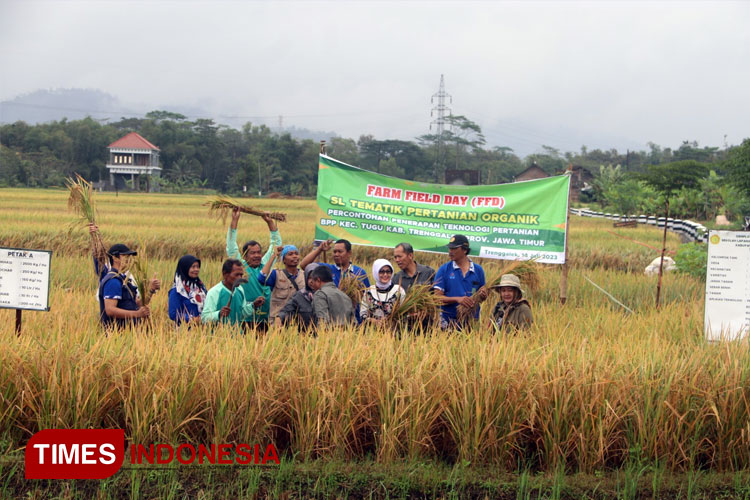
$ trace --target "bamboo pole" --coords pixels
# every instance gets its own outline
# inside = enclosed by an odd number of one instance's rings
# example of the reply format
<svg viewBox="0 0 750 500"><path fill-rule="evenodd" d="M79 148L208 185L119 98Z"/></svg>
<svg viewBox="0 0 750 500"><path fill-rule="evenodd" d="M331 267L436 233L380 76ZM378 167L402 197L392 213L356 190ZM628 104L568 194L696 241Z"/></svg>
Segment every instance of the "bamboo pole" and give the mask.
<svg viewBox="0 0 750 500"><path fill-rule="evenodd" d="M663 265L664 257L666 249L666 243L668 223L669 213L669 200L670 199L666 198L666 206L664 226L663 238L660 261L659 268L657 289L656 300L656 308L658 309L660 306L660 295L662 284L663 269Z"/></svg>
<svg viewBox="0 0 750 500"><path fill-rule="evenodd" d="M566 172L569 178L568 199L566 210L565 237L565 241L564 262L562 266L562 273L560 283L560 298L561 304L566 304L567 300L567 289L569 265L568 264L568 248L569 242L568 235L570 227L569 225L570 205L570 194L572 178L572 170L569 168Z"/></svg>

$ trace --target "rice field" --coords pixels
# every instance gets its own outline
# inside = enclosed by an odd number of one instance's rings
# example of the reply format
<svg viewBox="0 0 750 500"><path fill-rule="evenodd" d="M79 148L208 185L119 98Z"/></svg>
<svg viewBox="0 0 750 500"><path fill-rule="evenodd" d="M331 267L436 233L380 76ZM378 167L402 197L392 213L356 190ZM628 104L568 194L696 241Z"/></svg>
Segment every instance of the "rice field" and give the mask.
<svg viewBox="0 0 750 500"><path fill-rule="evenodd" d="M318 338L304 337L291 330L275 330L263 336L237 334L227 327L176 329L167 317L167 293L178 257L189 252L202 259L201 277L209 287L219 281L227 226L209 216L202 196L97 193L98 221L105 244L147 242L150 266L163 281L163 290L152 297L152 326L149 332L125 332L105 338L100 330L88 233L66 208L66 191L4 189L0 191L0 246L53 250L50 312L23 312L23 335L13 333L14 311L0 309L0 453L13 454L40 428L124 428L129 443L191 443L273 442L288 459L298 463L352 463L366 459L385 466L406 462L426 461L512 473L520 471L587 473L622 471L634 463L655 464L669 472L735 473L750 470L750 349L748 343L707 344L702 337L704 283L689 276L666 274L662 291L662 308L654 309L656 278L643 276L642 269L659 253L608 231L658 247L662 236L656 228L612 229L611 222L571 217L568 302L559 302L560 268L539 265L539 289L529 296L536 323L523 335L498 337L486 325L496 297L483 304L479 324L470 332L449 335L436 331L428 335L358 328L322 330ZM287 213L287 222L278 224L285 242L309 249L314 228L314 202L309 200L247 200L248 206ZM241 216L238 239L267 242L267 226L257 217ZM385 249L355 247L353 261L368 270ZM631 315L589 284L588 277L634 311ZM446 255L420 254L417 261L436 267L448 260ZM680 241L670 234L667 246L675 251ZM487 272L501 264L480 259Z"/></svg>

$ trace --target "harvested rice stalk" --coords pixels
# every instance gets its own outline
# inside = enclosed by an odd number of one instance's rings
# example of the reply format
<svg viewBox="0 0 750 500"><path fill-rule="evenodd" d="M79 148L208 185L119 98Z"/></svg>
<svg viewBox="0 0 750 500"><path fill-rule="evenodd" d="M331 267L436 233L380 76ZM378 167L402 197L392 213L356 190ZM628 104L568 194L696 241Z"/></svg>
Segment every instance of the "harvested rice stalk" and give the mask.
<svg viewBox="0 0 750 500"><path fill-rule="evenodd" d="M512 261L512 263L499 269L499 271L494 267L489 269L487 273L486 285L488 289L498 285L501 279L502 275L510 273L514 274L518 276L525 290L534 293L540 288L540 266L535 261L535 259L520 261Z"/></svg>
<svg viewBox="0 0 750 500"><path fill-rule="evenodd" d="M225 223L228 215L236 208L239 208L240 212L262 217L267 214L272 219L282 222L286 222L286 214L278 212L268 212L260 210L247 206L241 204L237 201L229 197L223 196L218 196L214 199L203 204L209 207L209 215L213 216Z"/></svg>
<svg viewBox="0 0 750 500"><path fill-rule="evenodd" d="M406 294L403 300L396 306L388 317L388 321L394 324L400 324L409 321L413 321L419 323L428 318L435 318L440 306L442 305L440 298L433 293L432 286L428 284L418 284L412 286Z"/></svg>
<svg viewBox="0 0 750 500"><path fill-rule="evenodd" d="M489 296L489 291L500 282L502 275L512 273L518 276L521 281L529 291L535 291L538 289L540 282L538 270L538 265L534 262L536 259L522 260L511 261L500 268L492 267L488 275L485 286L479 289L486 289ZM466 307L462 305L458 305L457 310L457 318L462 321L472 318L476 310L486 298L480 295L475 298L475 303L473 307Z"/></svg>
<svg viewBox="0 0 750 500"><path fill-rule="evenodd" d="M76 173L76 179L68 178L66 184L69 190L68 208L76 213L79 217L77 222L85 225L92 224L96 224L96 211L93 197L94 191L92 185ZM96 232L90 232L92 253L98 264L100 269L104 268L108 261L105 248L100 234L97 230Z"/></svg>
<svg viewBox="0 0 750 500"><path fill-rule="evenodd" d="M150 278L150 272L147 251L147 246L142 240L138 247L138 254L130 257L130 260L126 270L120 272L131 272L137 286L142 305L147 306L150 300L152 293L149 286Z"/></svg>
<svg viewBox="0 0 750 500"><path fill-rule="evenodd" d="M357 308L362 298L365 287L363 283L365 276L359 276L352 273L348 273L341 277L338 288L348 296L352 301L354 307Z"/></svg>

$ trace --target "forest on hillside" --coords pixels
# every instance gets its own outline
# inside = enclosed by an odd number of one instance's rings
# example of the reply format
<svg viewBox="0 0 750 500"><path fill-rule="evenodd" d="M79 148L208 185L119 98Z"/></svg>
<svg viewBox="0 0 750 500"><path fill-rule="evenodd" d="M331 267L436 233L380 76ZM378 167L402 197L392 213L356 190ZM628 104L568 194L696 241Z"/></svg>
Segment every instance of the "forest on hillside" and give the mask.
<svg viewBox="0 0 750 500"><path fill-rule="evenodd" d="M152 111L143 118L125 118L113 123L101 123L89 117L79 120L62 120L35 125L18 122L0 126L0 187L44 187L63 186L65 178L77 173L90 181L107 180L108 145L129 132L135 131L159 147L162 171L161 190L173 192L184 192L209 189L237 195L245 186L250 193L276 193L293 196L314 196L317 184L317 159L321 145L311 140L298 140L287 133L279 134L265 126L248 123L239 129L219 124L210 119L189 120L184 115L165 111ZM327 154L346 163L390 176L426 182L444 182L446 170L478 170L483 184L512 182L517 175L530 166L537 166L549 174L562 173L569 164L589 169L594 178L581 200L624 213L653 213L661 204L660 193L647 180L648 172L656 166L674 164L688 170L698 163L697 181L680 187L672 193L674 214L707 219L721 212L731 217L750 212L750 138L733 148L701 147L696 141L686 141L674 148L649 143L647 151L590 150L584 145L577 151L561 151L550 146L542 146L538 152L521 158L509 147L488 147L479 125L464 116L449 116L443 137L427 134L411 140L383 139L364 134L357 139L334 137L327 145Z"/></svg>

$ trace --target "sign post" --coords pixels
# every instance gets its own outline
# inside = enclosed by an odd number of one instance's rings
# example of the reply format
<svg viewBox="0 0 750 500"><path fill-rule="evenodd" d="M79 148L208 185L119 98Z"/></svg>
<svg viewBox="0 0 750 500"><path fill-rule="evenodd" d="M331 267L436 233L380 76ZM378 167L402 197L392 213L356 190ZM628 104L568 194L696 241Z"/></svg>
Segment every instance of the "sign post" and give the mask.
<svg viewBox="0 0 750 500"><path fill-rule="evenodd" d="M49 295L51 251L10 248L0 248L0 308L16 309L16 316L15 331L20 336L22 320L22 310L28 310L49 311Z"/></svg>
<svg viewBox="0 0 750 500"><path fill-rule="evenodd" d="M738 340L748 335L750 328L750 232L724 231L709 231L704 327L706 339L711 340Z"/></svg>

